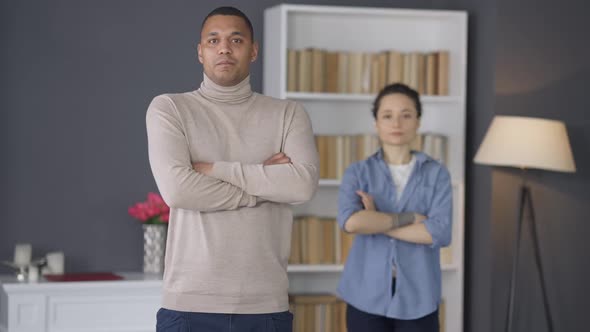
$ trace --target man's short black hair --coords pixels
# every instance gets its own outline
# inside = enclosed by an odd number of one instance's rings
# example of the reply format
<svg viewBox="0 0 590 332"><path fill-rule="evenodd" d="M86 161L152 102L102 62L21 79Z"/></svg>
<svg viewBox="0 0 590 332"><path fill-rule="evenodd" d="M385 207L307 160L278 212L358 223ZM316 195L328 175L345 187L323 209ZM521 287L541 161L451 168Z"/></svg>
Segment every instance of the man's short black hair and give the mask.
<svg viewBox="0 0 590 332"><path fill-rule="evenodd" d="M215 9L210 12L205 18L202 23L201 30L202 30L208 18L218 15L233 16L237 16L243 19L247 25L251 34L252 41L254 40L253 27L249 19L243 12L238 9L234 7L228 6L223 6Z"/></svg>

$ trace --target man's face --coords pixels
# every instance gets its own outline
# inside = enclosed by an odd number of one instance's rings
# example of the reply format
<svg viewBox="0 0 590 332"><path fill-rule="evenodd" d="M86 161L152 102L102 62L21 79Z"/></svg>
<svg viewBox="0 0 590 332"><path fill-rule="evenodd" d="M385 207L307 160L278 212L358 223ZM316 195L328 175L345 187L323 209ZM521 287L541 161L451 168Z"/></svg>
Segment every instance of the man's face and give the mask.
<svg viewBox="0 0 590 332"><path fill-rule="evenodd" d="M250 63L256 59L258 51L258 45L254 42L249 29L246 23L241 17L229 15L214 15L207 19L201 31L201 40L198 46L198 56L199 60L203 65L205 74L215 83L222 86L233 86L239 83L249 75L249 71Z"/></svg>

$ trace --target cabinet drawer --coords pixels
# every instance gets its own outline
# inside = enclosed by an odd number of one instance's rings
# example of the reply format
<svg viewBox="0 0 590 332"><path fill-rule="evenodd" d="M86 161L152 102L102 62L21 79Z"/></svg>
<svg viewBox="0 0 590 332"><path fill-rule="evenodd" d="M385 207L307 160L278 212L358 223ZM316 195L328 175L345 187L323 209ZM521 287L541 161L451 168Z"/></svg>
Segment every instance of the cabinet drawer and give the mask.
<svg viewBox="0 0 590 332"><path fill-rule="evenodd" d="M48 332L71 332L110 331L114 332L133 331L155 331L156 319L156 313L160 306L161 297L157 295L86 295L82 296L51 296L48 300Z"/></svg>

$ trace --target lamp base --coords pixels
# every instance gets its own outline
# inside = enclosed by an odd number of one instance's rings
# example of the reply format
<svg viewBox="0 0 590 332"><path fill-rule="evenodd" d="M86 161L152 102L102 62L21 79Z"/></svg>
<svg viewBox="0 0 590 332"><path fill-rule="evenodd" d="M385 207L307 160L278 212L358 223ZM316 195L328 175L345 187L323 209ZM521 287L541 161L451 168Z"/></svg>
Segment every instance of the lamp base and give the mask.
<svg viewBox="0 0 590 332"><path fill-rule="evenodd" d="M514 303L516 287L516 283L518 272L518 266L522 228L525 208L529 207L531 225L530 229L531 233L531 237L533 242L535 261L539 275L542 292L543 302L546 319L549 332L553 332L553 323L547 295L544 275L540 253L540 249L536 227L536 223L530 190L524 183L521 187L519 201L517 227L516 232L515 253L513 258L512 271L510 282L510 290L509 297L508 312L505 329L508 332L512 331L514 316Z"/></svg>

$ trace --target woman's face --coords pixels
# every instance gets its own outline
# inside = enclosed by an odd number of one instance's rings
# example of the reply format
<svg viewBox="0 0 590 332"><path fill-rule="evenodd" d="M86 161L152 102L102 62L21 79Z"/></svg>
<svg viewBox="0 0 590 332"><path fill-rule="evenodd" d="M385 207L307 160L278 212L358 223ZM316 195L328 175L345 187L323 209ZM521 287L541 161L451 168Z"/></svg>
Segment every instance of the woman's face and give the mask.
<svg viewBox="0 0 590 332"><path fill-rule="evenodd" d="M420 124L417 111L413 100L401 93L394 93L382 97L377 114L375 125L379 138L383 145L401 146L410 144L415 137Z"/></svg>

